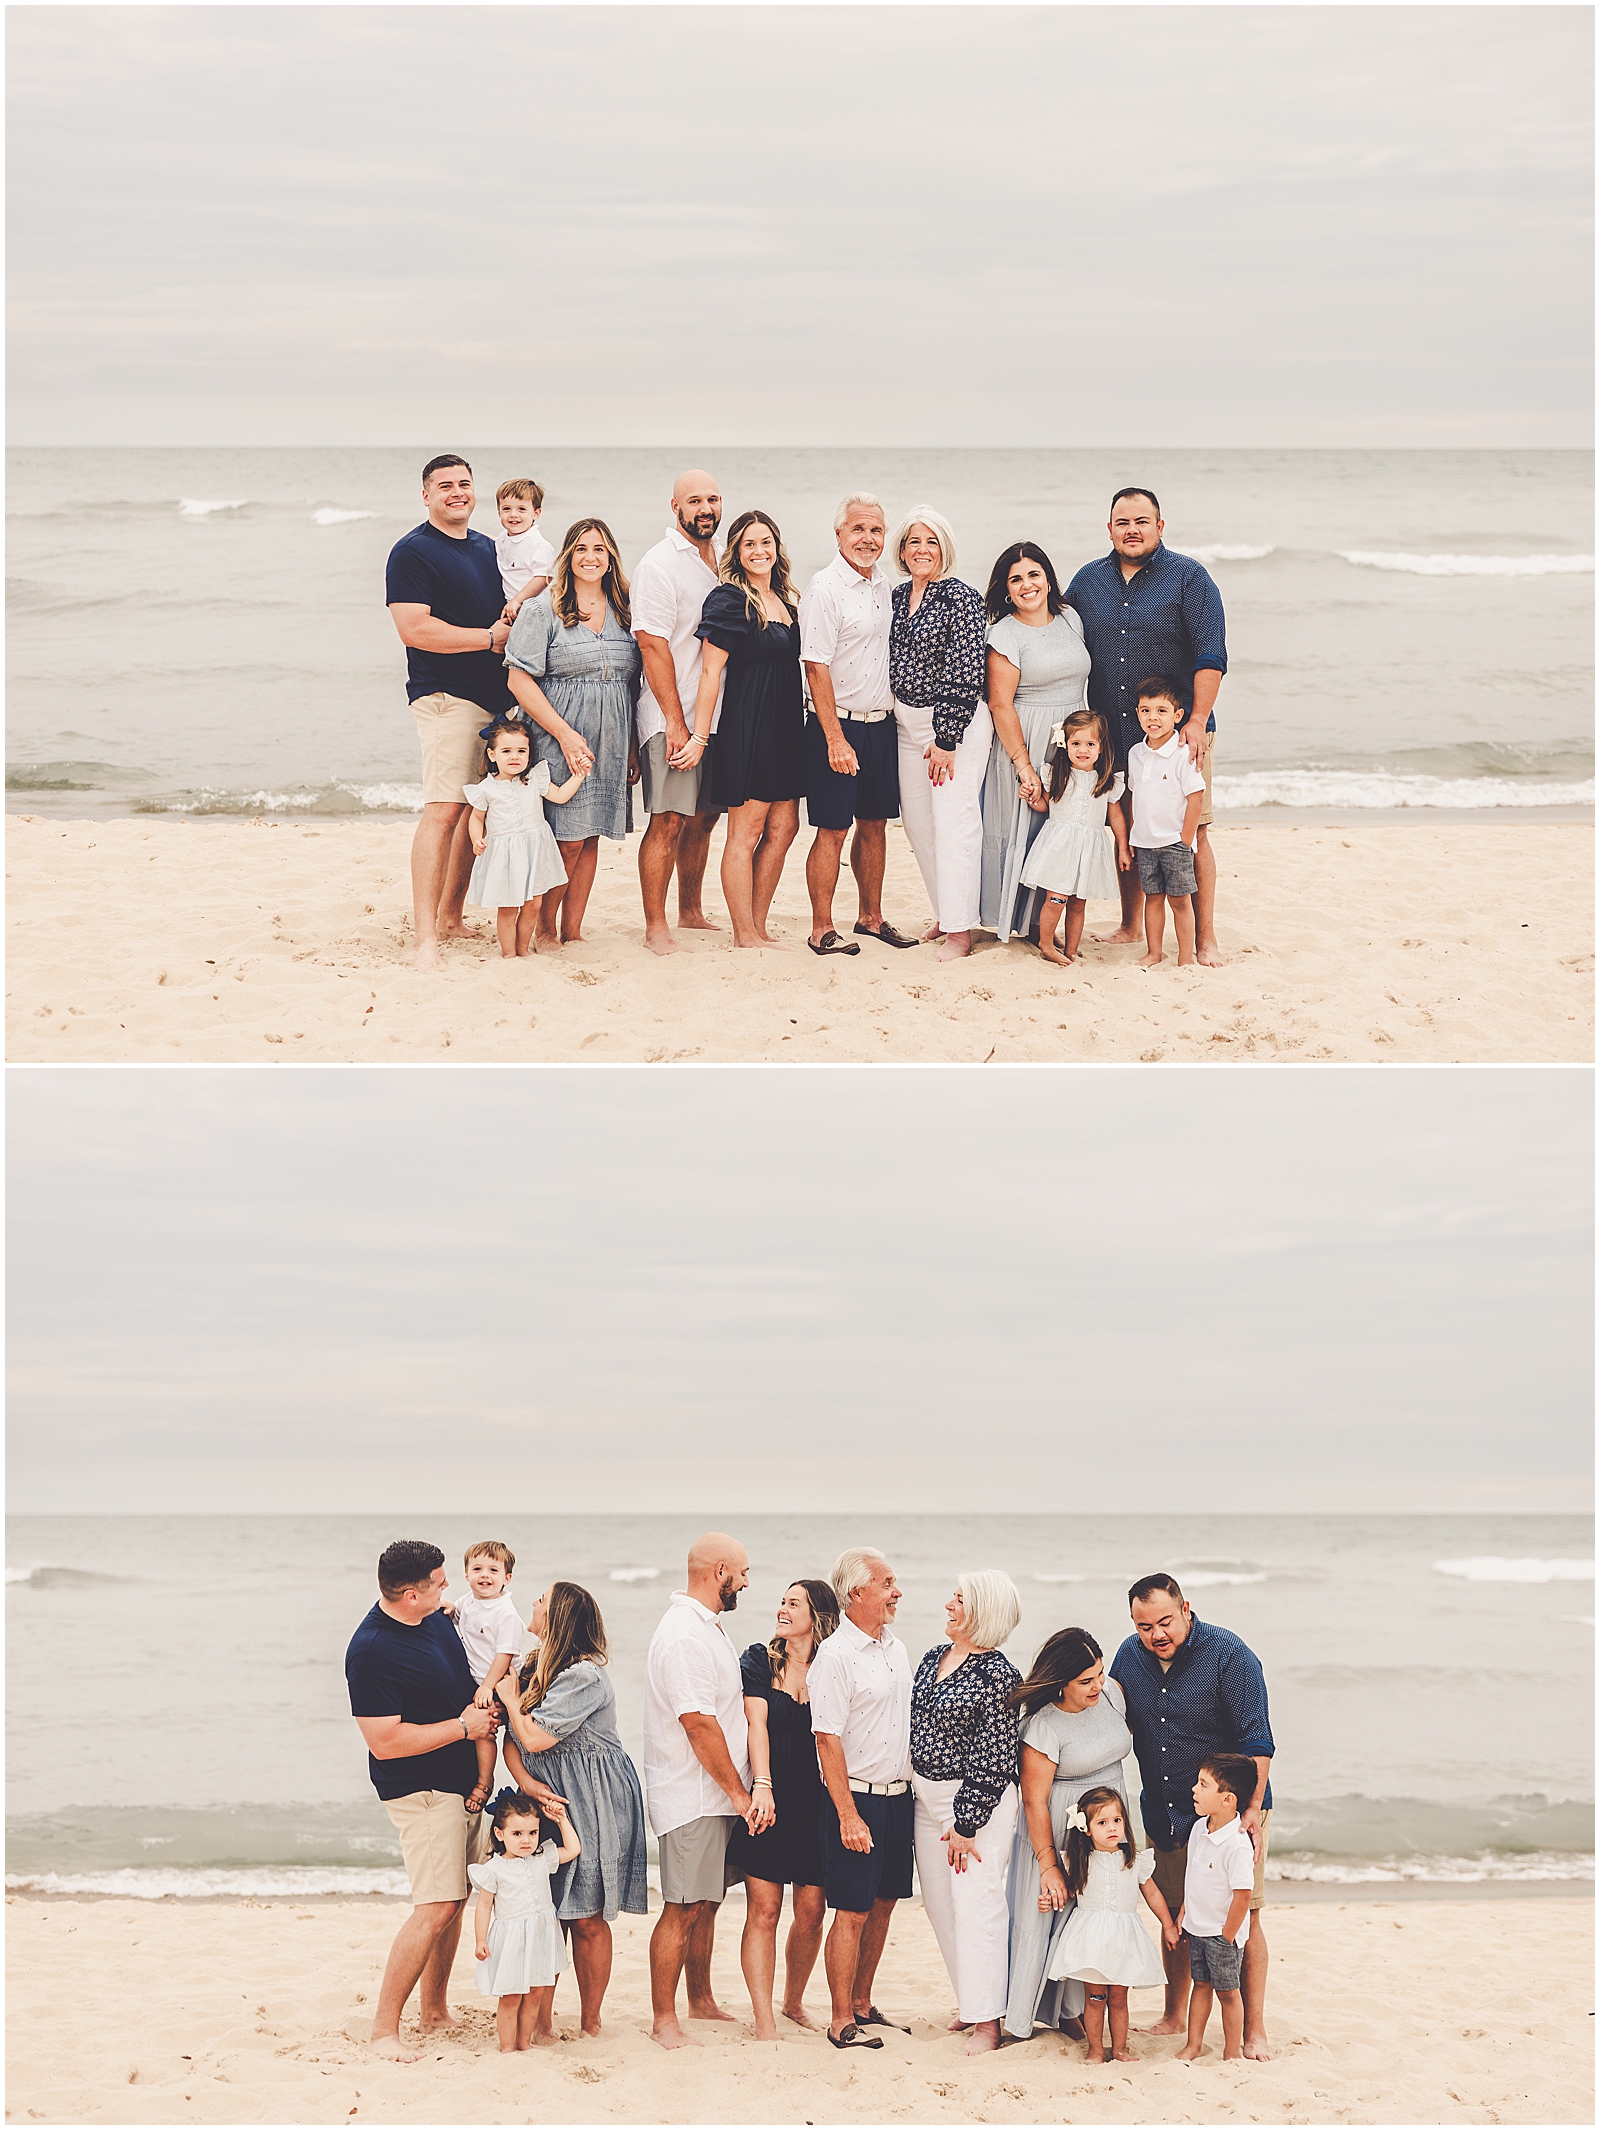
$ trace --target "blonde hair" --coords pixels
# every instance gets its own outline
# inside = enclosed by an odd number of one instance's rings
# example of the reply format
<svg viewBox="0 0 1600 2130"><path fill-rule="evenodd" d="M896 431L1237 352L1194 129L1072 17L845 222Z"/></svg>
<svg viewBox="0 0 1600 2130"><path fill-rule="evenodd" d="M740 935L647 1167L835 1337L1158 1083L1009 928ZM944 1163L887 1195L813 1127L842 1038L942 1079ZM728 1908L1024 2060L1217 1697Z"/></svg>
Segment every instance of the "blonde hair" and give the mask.
<svg viewBox="0 0 1600 2130"><path fill-rule="evenodd" d="M797 609L797 601L793 595L790 577L791 566L778 525L768 514L757 508L741 514L730 530L720 565L721 580L743 591L750 620L761 630L768 625L765 611L745 572L738 552L742 538L752 525L759 524L772 533L775 549L775 560L770 579L771 588L793 616Z"/></svg>
<svg viewBox="0 0 1600 2130"><path fill-rule="evenodd" d="M857 491L849 494L840 502L834 517L833 528L836 534L843 529L853 505L860 504L876 509L887 526L887 514L879 498L869 492Z"/></svg>
<svg viewBox="0 0 1600 2130"><path fill-rule="evenodd" d="M961 1593L966 1621L965 1636L976 1648L984 1650L998 1649L1015 1631L1021 1620L1020 1599L1014 1583L1005 1571L992 1570L962 1571L957 1578L957 1587Z"/></svg>
<svg viewBox="0 0 1600 2130"><path fill-rule="evenodd" d="M509 499L523 500L529 503L536 512L542 510L545 492L540 484L529 478L518 478L502 482L496 492L497 505Z"/></svg>
<svg viewBox="0 0 1600 2130"><path fill-rule="evenodd" d="M598 1606L585 1588L569 1582L555 1581L548 1592L546 1629L537 1651L523 1663L518 1680L523 1689L520 1705L523 1714L531 1713L544 1699L553 1680L572 1664L587 1658L604 1667L608 1661L607 1639Z"/></svg>
<svg viewBox="0 0 1600 2130"><path fill-rule="evenodd" d="M902 574L909 575L903 559L904 546L913 527L920 523L933 532L939 544L941 556L940 580L953 575L956 567L956 549L953 530L942 514L931 509L919 507L907 514L895 532L890 552Z"/></svg>
<svg viewBox="0 0 1600 2130"><path fill-rule="evenodd" d="M566 530L556 564L550 594L557 618L567 627L578 627L580 620L571 568L571 551L582 536L591 531L599 532L610 559L602 584L609 604L624 630L631 628L631 612L628 582L614 537L605 521L597 517L579 519Z"/></svg>
<svg viewBox="0 0 1600 2130"><path fill-rule="evenodd" d="M515 1556L511 1549L502 1542L491 1540L473 1544L466 1550L463 1563L465 1569L470 1570L471 1561L477 1557L487 1557L503 1565L508 1583L514 1574Z"/></svg>

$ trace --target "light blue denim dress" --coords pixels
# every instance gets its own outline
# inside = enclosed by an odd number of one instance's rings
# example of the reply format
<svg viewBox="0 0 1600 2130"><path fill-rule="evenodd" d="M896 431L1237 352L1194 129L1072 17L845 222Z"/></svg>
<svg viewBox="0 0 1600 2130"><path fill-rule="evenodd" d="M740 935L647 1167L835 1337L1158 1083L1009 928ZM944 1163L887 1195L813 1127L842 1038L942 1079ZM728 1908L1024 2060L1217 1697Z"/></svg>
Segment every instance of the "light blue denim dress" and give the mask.
<svg viewBox="0 0 1600 2130"><path fill-rule="evenodd" d="M987 644L1019 669L1014 704L1030 759L1042 777L1052 725L1084 706L1091 661L1076 612L1066 608L1043 628L1033 628L1009 614L988 628ZM983 789L980 924L1006 942L1013 934L1025 934L1036 910L1039 892L1022 884L1021 873L1031 845L1048 818L1022 802L1016 772L997 731Z"/></svg>
<svg viewBox="0 0 1600 2130"><path fill-rule="evenodd" d="M641 669L638 645L608 606L604 629L598 636L587 626L565 627L556 615L549 590L520 609L504 654L507 663L535 679L555 711L583 737L595 755L594 766L576 795L564 806L545 805L547 821L560 842L576 842L600 835L622 841L632 828L631 790L626 777ZM553 781L565 783L570 774L557 741L530 720L534 759L549 765Z"/></svg>
<svg viewBox="0 0 1600 2130"><path fill-rule="evenodd" d="M567 1799L569 1816L581 1844L582 1854L558 1874L552 1886L557 1916L564 1921L599 1915L612 1921L620 1910L643 1915L647 1910L647 1843L643 1796L639 1776L617 1732L614 1689L605 1670L585 1659L560 1672L530 1719L559 1739L559 1745L540 1753L527 1752L508 1734L505 1752L517 1754L531 1776Z"/></svg>

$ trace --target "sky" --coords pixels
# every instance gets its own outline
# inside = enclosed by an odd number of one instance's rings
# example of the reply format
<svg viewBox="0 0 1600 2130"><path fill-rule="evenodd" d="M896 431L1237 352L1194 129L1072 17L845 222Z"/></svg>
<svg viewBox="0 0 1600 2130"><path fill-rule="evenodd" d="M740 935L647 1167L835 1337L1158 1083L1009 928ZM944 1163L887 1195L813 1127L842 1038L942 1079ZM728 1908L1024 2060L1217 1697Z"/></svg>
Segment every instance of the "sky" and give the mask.
<svg viewBox="0 0 1600 2130"><path fill-rule="evenodd" d="M749 1511L1070 1509L1106 1512L1587 1510L1591 1464L1592 1075L1554 1069L639 1070L633 1068L33 1069L9 1074L9 1507L20 1513L114 1512L667 1510L711 1521Z"/></svg>
<svg viewBox="0 0 1600 2130"><path fill-rule="evenodd" d="M486 444L1573 446L1592 440L1592 10L1582 6L294 6L17 6L8 11L10 441L39 444L411 444L447 434Z"/></svg>

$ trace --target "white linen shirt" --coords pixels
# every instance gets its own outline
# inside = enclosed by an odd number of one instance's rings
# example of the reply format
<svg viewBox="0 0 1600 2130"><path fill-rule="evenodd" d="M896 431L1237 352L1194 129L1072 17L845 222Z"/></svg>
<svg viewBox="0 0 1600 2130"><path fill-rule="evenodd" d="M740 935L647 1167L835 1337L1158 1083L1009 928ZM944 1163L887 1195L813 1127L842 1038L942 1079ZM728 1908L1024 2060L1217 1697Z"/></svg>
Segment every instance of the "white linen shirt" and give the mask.
<svg viewBox="0 0 1600 2130"><path fill-rule="evenodd" d="M1234 1892L1254 1888L1255 1852L1238 1816L1212 1834L1204 1817L1197 1819L1188 1840L1184 1898L1184 1928L1191 1937L1221 1937ZM1242 1949L1249 1937L1249 1910L1233 1942Z"/></svg>
<svg viewBox="0 0 1600 2130"><path fill-rule="evenodd" d="M514 1601L507 1593L488 1601L470 1591L457 1602L452 1621L461 1639L474 1682L481 1686L495 1656L509 1653L515 1663L521 1655L525 1638L523 1624Z"/></svg>
<svg viewBox="0 0 1600 2130"><path fill-rule="evenodd" d="M681 710L686 724L692 729L702 661L702 642L696 635L706 596L720 581L716 570L706 566L696 547L674 526L639 561L630 589L632 631L637 639L641 630L669 642ZM647 670L642 679L637 706L637 729L640 748L666 729L665 717L650 688ZM720 681L710 729L714 734L720 721L723 685Z"/></svg>
<svg viewBox="0 0 1600 2130"><path fill-rule="evenodd" d="M497 536L495 543L504 593L508 600L518 595L532 578L540 576L553 577L557 557L554 549L535 524L520 534Z"/></svg>
<svg viewBox="0 0 1600 2130"><path fill-rule="evenodd" d="M810 579L800 600L801 659L828 667L837 709L853 713L883 711L894 707L889 678L889 651L893 615L891 585L881 566L875 563L870 578L863 578L841 554Z"/></svg>
<svg viewBox="0 0 1600 2130"><path fill-rule="evenodd" d="M807 1680L813 1733L837 1736L843 1748L848 1776L854 1780L882 1783L911 1778L910 1734L913 1675L906 1649L887 1626L876 1641L843 1616L837 1630L823 1642L813 1658Z"/></svg>
<svg viewBox="0 0 1600 2130"><path fill-rule="evenodd" d="M723 1733L734 1768L749 1786L748 1730L739 1660L716 1614L682 1591L672 1593L668 1609L652 1637L646 1663L643 1733L643 1773L650 1824L658 1837L706 1816L736 1816L727 1796L699 1762L680 1717L689 1712L715 1717Z"/></svg>
<svg viewBox="0 0 1600 2130"><path fill-rule="evenodd" d="M1179 732L1174 732L1164 746L1155 750L1144 740L1129 750L1128 775L1133 817L1131 845L1144 848L1166 848L1183 841L1184 816L1189 795L1204 790L1204 780Z"/></svg>

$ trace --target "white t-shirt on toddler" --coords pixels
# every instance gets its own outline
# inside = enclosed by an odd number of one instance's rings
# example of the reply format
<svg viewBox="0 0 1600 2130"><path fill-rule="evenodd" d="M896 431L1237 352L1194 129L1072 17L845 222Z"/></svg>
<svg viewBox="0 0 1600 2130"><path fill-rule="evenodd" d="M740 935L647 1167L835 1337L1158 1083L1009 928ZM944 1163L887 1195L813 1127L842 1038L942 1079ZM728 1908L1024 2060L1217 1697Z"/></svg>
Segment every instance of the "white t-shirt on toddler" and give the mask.
<svg viewBox="0 0 1600 2130"><path fill-rule="evenodd" d="M1174 732L1163 747L1154 750L1146 740L1130 748L1128 759L1128 784L1132 802L1132 829L1130 841L1134 847L1160 849L1182 843L1187 800L1193 793L1204 791L1204 776L1194 764L1181 734Z"/></svg>
<svg viewBox="0 0 1600 2130"><path fill-rule="evenodd" d="M495 542L504 593L508 600L518 595L533 577L553 577L557 553L535 524L522 533L514 535L499 534Z"/></svg>
<svg viewBox="0 0 1600 2130"><path fill-rule="evenodd" d="M1184 1929L1193 1938L1214 1938L1222 1935L1234 1892L1254 1889L1256 1855L1250 1839L1237 1816L1212 1834L1204 1817L1197 1820L1188 1840L1184 1900ZM1248 1909L1234 1942L1241 1949L1248 1940L1250 1925Z"/></svg>
<svg viewBox="0 0 1600 2130"><path fill-rule="evenodd" d="M486 1601L470 1591L456 1605L453 1622L461 1639L475 1684L481 1685L495 1656L504 1653L513 1657L513 1668L522 1651L525 1631L515 1603L508 1594Z"/></svg>

